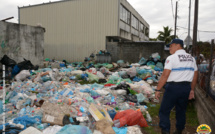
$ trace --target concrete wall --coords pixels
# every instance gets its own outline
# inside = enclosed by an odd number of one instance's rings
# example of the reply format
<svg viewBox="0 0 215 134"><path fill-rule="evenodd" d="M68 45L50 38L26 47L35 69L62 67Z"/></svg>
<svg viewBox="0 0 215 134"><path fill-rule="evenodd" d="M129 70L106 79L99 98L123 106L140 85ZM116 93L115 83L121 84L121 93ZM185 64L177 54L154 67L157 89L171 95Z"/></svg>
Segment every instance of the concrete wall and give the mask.
<svg viewBox="0 0 215 134"><path fill-rule="evenodd" d="M164 51L164 42L128 42L124 43L112 42L108 42L107 45L107 51L111 53L112 57L112 61L115 62L118 60L122 60L127 61L131 63L133 63L138 62L141 57L143 57L147 59L151 56L152 53L154 53L158 52L162 59L166 58L169 54L169 52L168 51Z"/></svg>
<svg viewBox="0 0 215 134"><path fill-rule="evenodd" d="M210 97L206 97L206 94L204 90L203 91L199 85L198 85L195 90L195 102L197 111L197 115L199 122L199 124L205 124L209 125L212 130L212 134L213 133L215 132L215 124L214 126L215 120L215 104L214 99L213 101Z"/></svg>
<svg viewBox="0 0 215 134"><path fill-rule="evenodd" d="M2 58L4 54L8 55L11 59L15 60L18 63L24 60L22 59L24 58L31 61L33 65L43 65L44 55L44 35L45 29L40 27L34 27L30 26L11 23L0 21L0 58Z"/></svg>

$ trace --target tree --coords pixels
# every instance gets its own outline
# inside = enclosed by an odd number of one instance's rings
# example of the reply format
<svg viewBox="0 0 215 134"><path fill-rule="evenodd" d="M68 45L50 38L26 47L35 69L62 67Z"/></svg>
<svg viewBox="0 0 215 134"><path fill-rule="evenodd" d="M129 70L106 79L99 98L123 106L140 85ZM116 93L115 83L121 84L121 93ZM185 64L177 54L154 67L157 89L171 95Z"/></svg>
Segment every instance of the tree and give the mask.
<svg viewBox="0 0 215 134"><path fill-rule="evenodd" d="M159 34L157 38L158 40L163 41L167 44L171 42L172 39L174 39L174 35L171 35L172 30L173 31L171 27L170 29L167 25L166 27L163 27L163 31L158 31Z"/></svg>
<svg viewBox="0 0 215 134"><path fill-rule="evenodd" d="M149 41L157 41L157 38L149 38Z"/></svg>
<svg viewBox="0 0 215 134"><path fill-rule="evenodd" d="M201 42L197 42L197 49L199 52L199 54L203 54L206 59L210 59L211 45L209 42L203 42L199 41ZM213 51L214 53L215 51L215 47Z"/></svg>

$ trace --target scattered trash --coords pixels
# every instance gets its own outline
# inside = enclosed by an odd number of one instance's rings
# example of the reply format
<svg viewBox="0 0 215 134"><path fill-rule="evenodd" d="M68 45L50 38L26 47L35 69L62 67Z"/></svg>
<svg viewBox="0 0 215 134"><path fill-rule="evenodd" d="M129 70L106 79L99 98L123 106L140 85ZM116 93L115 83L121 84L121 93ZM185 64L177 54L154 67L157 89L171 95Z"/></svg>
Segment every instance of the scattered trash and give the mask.
<svg viewBox="0 0 215 134"><path fill-rule="evenodd" d="M88 57L86 57L84 62L79 62L69 63L65 60L61 61L52 60L47 58L44 62L44 68L38 68L29 61L24 59L23 62L16 64L16 62L6 56L0 61L4 63L8 66L12 66L11 72L14 76L10 84L6 89L6 119L8 132L14 131L23 134L29 133L62 134L72 133L93 134L142 134L140 127L148 127L147 121L150 122L152 121L150 114L147 110L146 103L155 102L154 93L155 85L158 81L163 71L163 66L158 53L152 54L151 59L147 60L143 57L140 59L139 63L128 64L121 60L111 64L110 62L102 63L107 60L100 57L101 63L96 62L94 59L95 55L93 53ZM96 56L100 55L107 56L111 56L107 52L101 51ZM3 115L2 101L0 101L0 119ZM150 104L149 107L155 107L155 104ZM0 128L3 128L1 123ZM145 115L146 119L142 116Z"/></svg>

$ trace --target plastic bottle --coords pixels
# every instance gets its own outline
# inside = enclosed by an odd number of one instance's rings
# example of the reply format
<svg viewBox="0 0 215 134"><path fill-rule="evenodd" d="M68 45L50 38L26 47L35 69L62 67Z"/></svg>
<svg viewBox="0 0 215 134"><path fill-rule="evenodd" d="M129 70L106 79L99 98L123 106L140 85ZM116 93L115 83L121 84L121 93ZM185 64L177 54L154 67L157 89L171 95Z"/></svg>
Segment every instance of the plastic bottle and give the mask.
<svg viewBox="0 0 215 134"><path fill-rule="evenodd" d="M26 108L22 108L18 114L19 117L21 117L25 115L26 113Z"/></svg>
<svg viewBox="0 0 215 134"><path fill-rule="evenodd" d="M31 115L31 108L32 107L28 106L26 108L26 113L27 115Z"/></svg>
<svg viewBox="0 0 215 134"><path fill-rule="evenodd" d="M49 125L48 123L42 123L44 124L39 124L35 125L36 128L40 130L42 130L46 129Z"/></svg>
<svg viewBox="0 0 215 134"><path fill-rule="evenodd" d="M41 109L39 108L36 109L31 112L34 113L34 116L38 116L42 118L43 117L43 113Z"/></svg>
<svg viewBox="0 0 215 134"><path fill-rule="evenodd" d="M146 119L149 123L150 121L151 123L152 119L148 111L146 111Z"/></svg>

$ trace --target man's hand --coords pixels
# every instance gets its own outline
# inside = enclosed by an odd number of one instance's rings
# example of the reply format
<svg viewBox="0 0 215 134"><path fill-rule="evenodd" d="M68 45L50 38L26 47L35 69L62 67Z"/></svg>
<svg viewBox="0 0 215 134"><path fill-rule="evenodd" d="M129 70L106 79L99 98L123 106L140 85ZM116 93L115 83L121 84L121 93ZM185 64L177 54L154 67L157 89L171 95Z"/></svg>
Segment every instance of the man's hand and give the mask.
<svg viewBox="0 0 215 134"><path fill-rule="evenodd" d="M189 96L189 100L196 98L194 96L194 90L191 90Z"/></svg>
<svg viewBox="0 0 215 134"><path fill-rule="evenodd" d="M160 92L158 91L156 91L155 94L155 99L159 100L160 96Z"/></svg>

